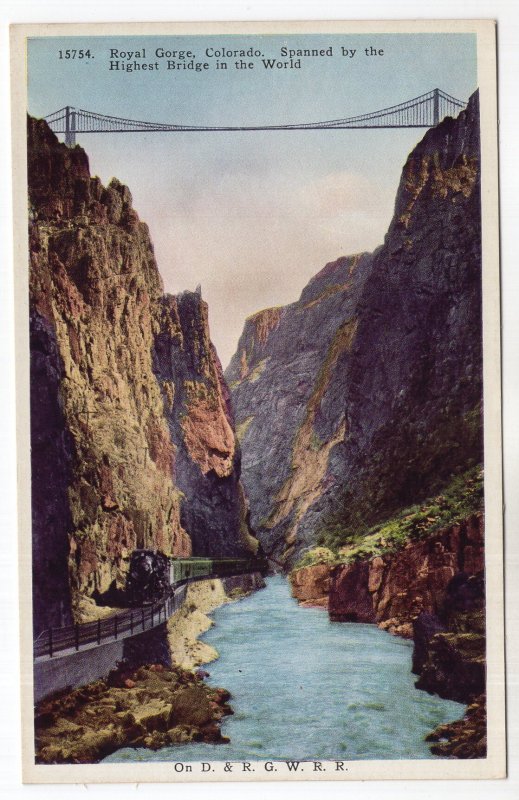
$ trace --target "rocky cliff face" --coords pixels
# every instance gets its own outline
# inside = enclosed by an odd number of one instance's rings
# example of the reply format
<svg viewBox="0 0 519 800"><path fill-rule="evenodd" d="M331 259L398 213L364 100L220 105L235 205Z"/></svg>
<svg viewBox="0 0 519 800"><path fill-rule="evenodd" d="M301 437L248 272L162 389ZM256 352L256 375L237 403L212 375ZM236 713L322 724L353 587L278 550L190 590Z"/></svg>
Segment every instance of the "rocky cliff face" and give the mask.
<svg viewBox="0 0 519 800"><path fill-rule="evenodd" d="M428 133L411 154L405 166L397 196L394 217L364 289L359 325L347 379L348 435L337 449L337 465L342 477L342 490L324 499L323 510L331 500L340 506L334 518L342 525L360 528L440 489L452 475L465 469L482 458L481 414L482 380L481 287L481 233L479 167L479 122L478 99L476 94L457 120L447 119Z"/></svg>
<svg viewBox="0 0 519 800"><path fill-rule="evenodd" d="M459 575L472 576L481 575L484 571L484 528L482 512L477 512L459 523L447 527L421 540L406 542L400 549L370 558L361 558L350 563L320 562L294 569L290 574L292 594L302 604L327 606L331 620L367 623L375 623L393 633L409 638L413 637L413 626L423 614L438 616L443 610L449 596L449 586L455 577L459 582Z"/></svg>
<svg viewBox="0 0 519 800"><path fill-rule="evenodd" d="M481 282L478 94L456 120L447 119L426 134L405 163L395 205L395 213L382 247L372 255L340 260L328 266L306 288L299 302L285 308L263 312L248 320L228 373L243 449L243 480L251 498L254 523L266 548L279 554L290 568L299 554L325 532L328 544L338 546L398 510L438 491L453 475L481 460Z"/></svg>
<svg viewBox="0 0 519 800"><path fill-rule="evenodd" d="M33 586L34 628L35 634L50 627L57 627L71 623L71 598L68 573L69 533L72 528L71 512L68 500L67 489L72 480L72 471L75 451L72 437L65 423L59 387L63 378L63 367L58 348L54 329L46 319L33 308L30 320L31 443L33 540L33 562L45 577L36 579Z"/></svg>
<svg viewBox="0 0 519 800"><path fill-rule="evenodd" d="M209 337L207 305L198 293L185 292L178 297L166 296L160 302L159 329L154 341L154 357L155 373L161 386L171 437L176 449L176 469L177 483L185 498L181 505L181 522L190 535L195 555L223 556L244 555L257 548L258 542L251 537L245 496L240 481L241 453L235 434L228 390L224 380L219 359Z"/></svg>
<svg viewBox="0 0 519 800"><path fill-rule="evenodd" d="M471 574L464 571L459 573L450 581L436 615L423 612L415 619L413 626L414 643L413 660L413 672L419 676L415 687L437 695L469 704L463 719L439 727L428 736L426 740L437 743L431 746L431 751L436 755L461 758L484 758L487 752L485 587L483 573Z"/></svg>
<svg viewBox="0 0 519 800"><path fill-rule="evenodd" d="M231 389L237 429L243 452L243 480L250 500L253 526L257 529L267 552L283 557L286 552L313 542L313 534L302 535L301 525L330 481L329 459L334 446L344 438L346 427L343 390L341 376L350 355L358 324L358 302L372 265L372 256L361 254L328 264L304 289L299 300L289 306L265 310L249 318L226 375Z"/></svg>
<svg viewBox="0 0 519 800"><path fill-rule="evenodd" d="M336 567L331 572L329 595L329 612L331 619L342 621L375 622L394 633L412 638L413 632L413 621L422 613L438 614L444 603L448 586L453 578L460 573L474 575L484 570L484 534L482 514L477 514L461 523L448 528L422 541L410 542L398 553Z"/></svg>
<svg viewBox="0 0 519 800"><path fill-rule="evenodd" d="M328 608L332 568L330 565L321 563L293 570L290 574L290 579L292 596L296 598L301 605L309 607L319 607Z"/></svg>
<svg viewBox="0 0 519 800"><path fill-rule="evenodd" d="M243 523L244 511L238 479L239 462L217 358L209 342L206 313L200 300L165 298L147 227L133 210L130 191L114 179L107 188L90 175L85 151L60 145L43 121L29 120L29 135L31 374L34 574L35 622L38 630L73 613L79 621L92 599L124 585L131 550L148 547L179 556L191 553L191 533L198 549L208 544L191 520L206 503L216 517L222 507L225 519L211 553L230 552L234 543L244 540ZM189 481L188 457L204 476L210 472L233 483L233 491L214 494L214 484ZM175 394L183 399L174 426L184 432L187 452L175 468L175 445L170 431ZM157 342L183 365L170 364L170 374L157 378L153 352ZM193 503L193 515L185 508Z"/></svg>

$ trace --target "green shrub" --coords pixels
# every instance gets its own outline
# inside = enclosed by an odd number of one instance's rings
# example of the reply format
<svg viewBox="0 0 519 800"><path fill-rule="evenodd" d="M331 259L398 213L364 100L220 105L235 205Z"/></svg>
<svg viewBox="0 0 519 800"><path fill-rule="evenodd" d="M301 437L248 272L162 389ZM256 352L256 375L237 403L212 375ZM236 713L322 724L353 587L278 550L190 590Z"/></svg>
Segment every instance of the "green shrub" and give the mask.
<svg viewBox="0 0 519 800"><path fill-rule="evenodd" d="M368 529L345 529L337 525L330 526L322 531L318 538L319 547L305 554L302 560L314 559L313 563L325 563L348 563L373 557L401 549L409 541L428 537L438 531L460 522L483 508L483 467L479 465L453 478L440 494L426 500L421 504L408 507L386 521L377 524ZM312 555L319 551L320 556Z"/></svg>
<svg viewBox="0 0 519 800"><path fill-rule="evenodd" d="M329 564L338 563L337 555L330 548L321 547L317 547L306 551L295 565L294 569L299 569L310 566L313 566L317 564Z"/></svg>

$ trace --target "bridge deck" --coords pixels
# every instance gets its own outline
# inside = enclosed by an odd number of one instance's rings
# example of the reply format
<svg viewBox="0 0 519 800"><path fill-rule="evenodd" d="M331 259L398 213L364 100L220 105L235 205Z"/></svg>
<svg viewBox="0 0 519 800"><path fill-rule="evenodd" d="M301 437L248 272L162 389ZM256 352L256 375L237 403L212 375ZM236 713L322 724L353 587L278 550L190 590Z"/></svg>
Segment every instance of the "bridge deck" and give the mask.
<svg viewBox="0 0 519 800"><path fill-rule="evenodd" d="M66 106L48 115L45 119L54 132L64 134L66 144L74 147L77 133L196 132L278 131L283 130L333 130L379 128L427 128L438 124L440 120L449 115L454 116L464 108L466 103L437 88L410 100L379 110L345 118L306 123L249 125L188 125L153 122L119 117Z"/></svg>

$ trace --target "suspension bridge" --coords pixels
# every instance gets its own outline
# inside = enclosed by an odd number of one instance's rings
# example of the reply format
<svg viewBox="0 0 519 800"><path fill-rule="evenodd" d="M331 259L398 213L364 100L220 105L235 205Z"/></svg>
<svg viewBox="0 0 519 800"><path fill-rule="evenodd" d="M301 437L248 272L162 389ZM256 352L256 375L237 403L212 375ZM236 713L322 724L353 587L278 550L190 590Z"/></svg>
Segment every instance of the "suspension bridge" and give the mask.
<svg viewBox="0 0 519 800"><path fill-rule="evenodd" d="M44 118L55 134L64 134L66 143L70 148L76 145L76 134L105 133L171 132L195 132L242 131L348 129L387 128L427 128L435 126L446 116L456 116L467 104L437 88L415 98L383 109L346 118L307 123L258 125L188 125L153 122L118 117L66 106Z"/></svg>

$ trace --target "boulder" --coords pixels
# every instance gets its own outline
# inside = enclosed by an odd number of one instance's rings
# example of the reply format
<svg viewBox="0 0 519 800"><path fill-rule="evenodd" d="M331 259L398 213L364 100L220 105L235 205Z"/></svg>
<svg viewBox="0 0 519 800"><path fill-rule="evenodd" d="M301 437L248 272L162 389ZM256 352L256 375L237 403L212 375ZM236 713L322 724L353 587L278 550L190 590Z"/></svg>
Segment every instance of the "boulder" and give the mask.
<svg viewBox="0 0 519 800"><path fill-rule="evenodd" d="M181 689L174 694L172 698L172 705L169 719L170 727L181 724L200 727L210 722L213 717L213 712L206 692L199 686L192 686Z"/></svg>

